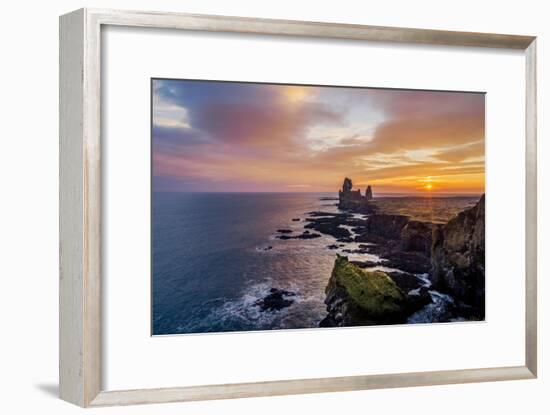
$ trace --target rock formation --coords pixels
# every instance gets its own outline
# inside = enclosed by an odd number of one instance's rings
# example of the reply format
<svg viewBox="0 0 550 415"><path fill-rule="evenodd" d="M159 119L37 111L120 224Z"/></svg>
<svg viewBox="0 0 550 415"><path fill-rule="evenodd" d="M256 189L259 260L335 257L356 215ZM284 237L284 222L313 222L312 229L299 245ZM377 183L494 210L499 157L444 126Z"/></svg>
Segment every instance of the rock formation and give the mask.
<svg viewBox="0 0 550 415"><path fill-rule="evenodd" d="M372 190L370 186L368 186L365 197L362 195L360 189L353 190L353 184L351 179L346 177L344 180L342 188L339 192L339 202L338 206L340 209L347 210L353 209L362 213L371 213L372 207L368 203L372 198Z"/></svg>
<svg viewBox="0 0 550 415"><path fill-rule="evenodd" d="M332 273L325 291L326 295L325 302L327 306L328 316L319 324L323 327L369 325L402 322L404 318L405 295L388 275L379 271L365 272L355 265L348 262L347 257L337 256Z"/></svg>
<svg viewBox="0 0 550 415"><path fill-rule="evenodd" d="M350 192L351 191L353 186L352 181L352 180L346 177L343 184L342 191L344 193Z"/></svg>
<svg viewBox="0 0 550 415"><path fill-rule="evenodd" d="M484 194L474 207L463 211L445 225L438 226L433 233L433 242L431 250L432 274L432 283L437 289L450 294L456 299L473 308L473 312L477 318L484 318L485 279L485 197Z"/></svg>
<svg viewBox="0 0 550 415"><path fill-rule="evenodd" d="M404 215L372 214L366 220L366 225L354 228L356 235L353 241L363 243L370 243L365 252L377 255L384 259L383 265L413 273L429 273L431 269L430 254L431 256L432 235L433 223L416 221Z"/></svg>
<svg viewBox="0 0 550 415"><path fill-rule="evenodd" d="M369 185L366 190L366 192L365 196L367 200L371 200L373 199L373 195L371 186Z"/></svg>
<svg viewBox="0 0 550 415"><path fill-rule="evenodd" d="M428 257L431 255L432 239L433 230L437 227L433 224L428 222L423 222L414 220L410 220L402 229L400 233L400 239L401 243L400 250L409 252L412 251L422 253Z"/></svg>
<svg viewBox="0 0 550 415"><path fill-rule="evenodd" d="M430 302L429 292L417 285L406 285L402 287L386 273L381 271L367 271L352 263L345 257L337 255L332 273L325 291L326 295L325 303L327 307L328 315L320 323L320 327L331 327L354 326L404 323L409 315L421 308ZM401 282L408 284L415 280L414 276L408 274L408 278L403 278ZM418 293L406 294L404 290L409 290L417 287Z"/></svg>
<svg viewBox="0 0 550 415"><path fill-rule="evenodd" d="M294 303L294 299L291 298L296 296L296 293L289 291L275 288L271 288L269 294L262 299L256 300L255 305L259 307L261 311L273 311L280 310L284 308L288 307Z"/></svg>
<svg viewBox="0 0 550 415"><path fill-rule="evenodd" d="M377 235L386 239L399 239L402 231L409 221L409 217L402 215L374 214L368 218L366 230L369 234Z"/></svg>

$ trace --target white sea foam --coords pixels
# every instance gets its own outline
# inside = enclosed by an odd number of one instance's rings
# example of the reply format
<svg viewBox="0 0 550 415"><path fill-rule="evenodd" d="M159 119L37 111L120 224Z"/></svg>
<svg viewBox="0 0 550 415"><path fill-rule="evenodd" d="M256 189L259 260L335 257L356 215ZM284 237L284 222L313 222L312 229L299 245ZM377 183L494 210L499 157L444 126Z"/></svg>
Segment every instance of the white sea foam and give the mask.
<svg viewBox="0 0 550 415"><path fill-rule="evenodd" d="M365 219L369 217L369 215L368 214L352 213L351 216L352 218L357 219Z"/></svg>
<svg viewBox="0 0 550 415"><path fill-rule="evenodd" d="M422 288L427 288L431 287L432 284L429 278L429 274L425 273L423 274L415 274L415 275L418 279L422 281L423 284L418 288L409 291L407 295L420 295Z"/></svg>
<svg viewBox="0 0 550 415"><path fill-rule="evenodd" d="M446 315L448 319L449 308L454 305L454 301L452 297L434 290L430 290L429 293L433 301L422 309L413 314L408 318L407 323L426 323L436 321L442 321L446 320Z"/></svg>
<svg viewBox="0 0 550 415"><path fill-rule="evenodd" d="M311 315L308 315L309 306L319 303L322 299L320 295L304 295L302 290L293 282L285 286L268 281L256 283L249 281L247 290L240 297L230 300L224 300L220 306L215 308L205 319L204 324L213 324L224 327L239 327L239 330L257 330L273 328L289 328L296 327L296 320L301 314L302 318L312 319ZM290 295L283 295L284 299L293 300L292 304L279 310L262 310L257 303L270 294L272 288L278 288L294 293ZM310 324L306 321L300 321L301 325L308 327L315 327L319 321L315 320Z"/></svg>

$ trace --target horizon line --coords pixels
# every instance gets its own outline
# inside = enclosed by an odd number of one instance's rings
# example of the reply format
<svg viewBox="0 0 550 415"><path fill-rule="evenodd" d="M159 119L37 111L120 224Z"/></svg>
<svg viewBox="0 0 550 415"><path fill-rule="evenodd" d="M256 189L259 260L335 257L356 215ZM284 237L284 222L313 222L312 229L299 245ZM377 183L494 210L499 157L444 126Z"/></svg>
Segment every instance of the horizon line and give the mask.
<svg viewBox="0 0 550 415"><path fill-rule="evenodd" d="M226 194L230 193L241 194L245 193L256 194L317 194L319 193L334 194L336 198L338 195L338 191L334 192L335 191L248 191L244 190L240 191L208 191L168 190L156 191L152 189L151 193L198 193L209 194L213 193ZM486 193L482 191L480 192L433 192L429 193L425 192L379 192L376 194L385 196L394 195L406 195L417 196L432 197L440 195L470 196L480 196ZM374 199L376 199L376 195L375 193Z"/></svg>

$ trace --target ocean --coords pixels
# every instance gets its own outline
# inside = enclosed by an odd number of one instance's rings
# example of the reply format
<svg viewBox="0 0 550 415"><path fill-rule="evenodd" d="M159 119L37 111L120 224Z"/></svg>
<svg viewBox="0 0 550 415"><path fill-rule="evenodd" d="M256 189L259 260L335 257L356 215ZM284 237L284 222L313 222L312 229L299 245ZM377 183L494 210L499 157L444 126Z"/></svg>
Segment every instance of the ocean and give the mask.
<svg viewBox="0 0 550 415"><path fill-rule="evenodd" d="M334 193L153 193L152 238L152 335L281 329L315 328L326 315L325 292L336 254L347 248L353 248L353 242L336 250L327 249L336 239L327 235L313 239L277 239L278 229L289 229L301 234L309 211L338 212L335 200L325 200L336 197ZM464 197L425 198L417 197L377 197L377 202L385 213L402 213L424 220L444 222L458 212L476 203L479 197ZM280 310L262 311L255 303L269 294L272 288L282 289L295 293L293 305ZM432 310L428 307L410 318L410 322L429 322ZM446 296L436 292L432 309L442 306L438 301L447 301ZM359 257L349 259L378 259L372 254L352 254Z"/></svg>

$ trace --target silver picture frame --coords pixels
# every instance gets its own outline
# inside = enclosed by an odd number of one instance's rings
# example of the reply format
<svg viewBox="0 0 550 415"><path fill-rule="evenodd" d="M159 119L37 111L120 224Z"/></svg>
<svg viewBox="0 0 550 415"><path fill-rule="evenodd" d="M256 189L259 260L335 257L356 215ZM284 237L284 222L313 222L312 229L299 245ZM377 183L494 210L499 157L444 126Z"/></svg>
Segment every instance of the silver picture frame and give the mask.
<svg viewBox="0 0 550 415"><path fill-rule="evenodd" d="M83 407L92 407L281 395L359 390L537 378L537 217L536 136L536 36L526 36L310 22L187 14L87 9L81 9L60 17L60 319L60 398ZM525 363L520 366L340 377L231 384L132 390L104 390L102 386L101 212L102 177L101 166L101 29L107 25L250 34L300 36L400 43L514 49L525 53L526 116L525 121L526 152L525 281Z"/></svg>

